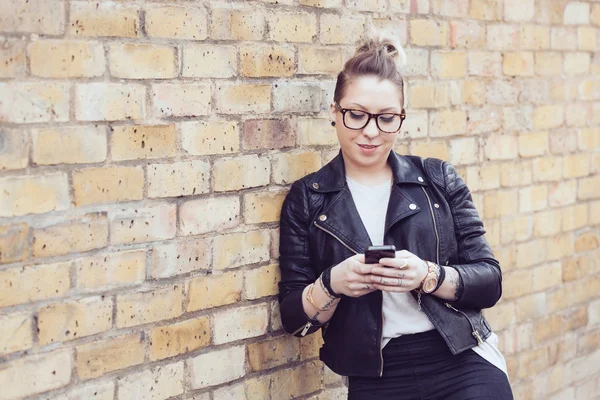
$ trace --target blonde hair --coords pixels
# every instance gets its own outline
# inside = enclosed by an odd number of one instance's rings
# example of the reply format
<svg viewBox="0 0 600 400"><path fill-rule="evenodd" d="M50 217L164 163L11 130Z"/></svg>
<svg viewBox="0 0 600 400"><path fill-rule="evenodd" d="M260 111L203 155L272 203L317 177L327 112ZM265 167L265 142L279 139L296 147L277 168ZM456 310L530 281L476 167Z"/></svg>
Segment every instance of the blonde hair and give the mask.
<svg viewBox="0 0 600 400"><path fill-rule="evenodd" d="M397 85L402 93L404 88L402 76L400 70L406 63L406 55L398 39L387 32L378 32L371 28L370 36L358 43L355 53L345 64L343 69L338 75L334 95L334 101L339 102L344 95L346 87L352 79L362 76L376 76L383 80L389 80Z"/></svg>

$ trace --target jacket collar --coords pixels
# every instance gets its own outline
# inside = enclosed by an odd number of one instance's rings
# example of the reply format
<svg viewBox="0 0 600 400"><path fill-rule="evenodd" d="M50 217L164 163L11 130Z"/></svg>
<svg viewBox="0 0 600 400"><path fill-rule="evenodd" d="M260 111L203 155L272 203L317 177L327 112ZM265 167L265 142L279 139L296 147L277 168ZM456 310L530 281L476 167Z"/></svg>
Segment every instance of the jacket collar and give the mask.
<svg viewBox="0 0 600 400"><path fill-rule="evenodd" d="M338 191L342 189L346 184L346 178L345 167L341 149L337 156L320 170L314 174L309 183L309 187L315 191L324 193ZM391 150L387 161L392 169L394 184L411 183L426 186L427 183L423 174L408 158Z"/></svg>

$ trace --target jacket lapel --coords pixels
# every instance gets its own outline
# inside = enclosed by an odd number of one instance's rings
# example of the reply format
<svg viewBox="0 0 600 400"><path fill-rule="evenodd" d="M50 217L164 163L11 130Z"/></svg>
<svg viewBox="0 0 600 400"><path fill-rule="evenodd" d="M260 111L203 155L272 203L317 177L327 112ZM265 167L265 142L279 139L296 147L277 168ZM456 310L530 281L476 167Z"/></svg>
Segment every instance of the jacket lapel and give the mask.
<svg viewBox="0 0 600 400"><path fill-rule="evenodd" d="M385 221L385 234L387 234L388 230L397 222L420 211L420 208L407 192L399 187L398 185L393 185L392 188Z"/></svg>

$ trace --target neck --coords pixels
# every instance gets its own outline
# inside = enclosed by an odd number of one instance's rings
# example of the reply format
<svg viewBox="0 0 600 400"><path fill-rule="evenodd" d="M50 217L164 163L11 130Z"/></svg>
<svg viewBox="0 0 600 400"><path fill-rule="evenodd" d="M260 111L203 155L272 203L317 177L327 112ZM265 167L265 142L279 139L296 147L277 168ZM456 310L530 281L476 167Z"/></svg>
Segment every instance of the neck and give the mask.
<svg viewBox="0 0 600 400"><path fill-rule="evenodd" d="M376 164L365 166L355 164L349 161L347 157L344 157L344 163L346 175L356 182L363 184L374 185L388 181L392 178L392 172L391 168L387 162L387 158Z"/></svg>

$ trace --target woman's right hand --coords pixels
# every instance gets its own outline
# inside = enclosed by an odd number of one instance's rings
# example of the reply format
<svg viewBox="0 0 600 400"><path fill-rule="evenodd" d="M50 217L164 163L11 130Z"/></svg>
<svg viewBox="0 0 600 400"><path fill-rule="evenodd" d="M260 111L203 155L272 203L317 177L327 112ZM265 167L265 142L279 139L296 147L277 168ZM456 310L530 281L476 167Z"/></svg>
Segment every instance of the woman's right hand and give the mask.
<svg viewBox="0 0 600 400"><path fill-rule="evenodd" d="M376 290L371 283L370 276L373 268L379 264L364 264L365 259L364 254L357 254L343 261L331 269L331 286L334 291L339 294L343 294L350 297L360 297Z"/></svg>

